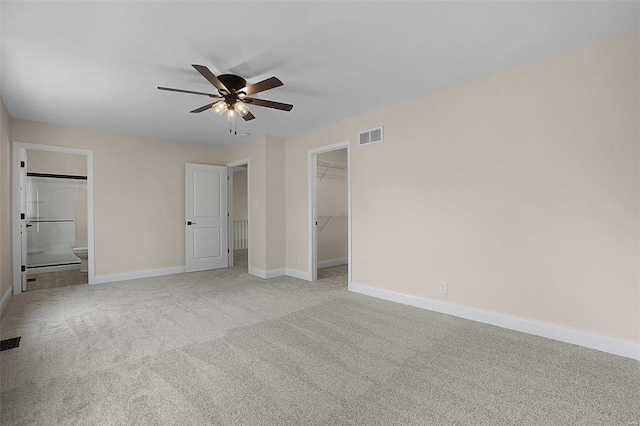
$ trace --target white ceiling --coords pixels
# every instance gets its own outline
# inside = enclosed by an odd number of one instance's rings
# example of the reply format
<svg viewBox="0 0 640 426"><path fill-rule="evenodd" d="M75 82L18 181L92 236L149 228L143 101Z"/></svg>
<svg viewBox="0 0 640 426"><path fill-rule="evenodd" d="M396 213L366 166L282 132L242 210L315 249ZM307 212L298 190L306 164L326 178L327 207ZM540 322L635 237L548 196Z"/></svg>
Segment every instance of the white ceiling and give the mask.
<svg viewBox="0 0 640 426"><path fill-rule="evenodd" d="M190 64L207 65L215 74L236 73L253 83L276 75L285 85L255 96L295 104L292 113L251 106L256 119L250 122L238 121L238 132L286 137L395 103L638 28L640 24L640 2L372 2L141 2L125 1L103 2L1 2L1 67L0 94L13 117L177 141L227 146L247 138L229 135L228 122L209 111L190 115L189 111L210 102L207 97L158 91L157 85L215 93L215 89Z"/></svg>

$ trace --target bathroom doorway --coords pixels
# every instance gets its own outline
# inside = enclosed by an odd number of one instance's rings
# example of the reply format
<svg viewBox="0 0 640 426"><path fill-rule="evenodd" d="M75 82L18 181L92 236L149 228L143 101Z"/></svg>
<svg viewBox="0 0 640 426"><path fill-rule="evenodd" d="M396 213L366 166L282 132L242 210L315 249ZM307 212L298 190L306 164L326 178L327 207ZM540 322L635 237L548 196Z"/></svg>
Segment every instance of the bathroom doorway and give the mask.
<svg viewBox="0 0 640 426"><path fill-rule="evenodd" d="M26 150L26 188L27 278L26 291L38 290L73 285L88 284L87 223L87 170L86 159L83 155L37 150Z"/></svg>
<svg viewBox="0 0 640 426"><path fill-rule="evenodd" d="M92 151L33 144L14 143L14 293L74 285L90 284L93 280L93 228L92 201L93 197L92 182Z"/></svg>

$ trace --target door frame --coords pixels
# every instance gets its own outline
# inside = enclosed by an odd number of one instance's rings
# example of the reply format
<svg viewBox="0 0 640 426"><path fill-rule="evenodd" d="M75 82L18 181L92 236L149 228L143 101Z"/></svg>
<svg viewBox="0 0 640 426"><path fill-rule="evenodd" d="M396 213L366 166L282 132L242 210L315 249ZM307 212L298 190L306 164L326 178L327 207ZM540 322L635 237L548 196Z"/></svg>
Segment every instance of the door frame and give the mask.
<svg viewBox="0 0 640 426"><path fill-rule="evenodd" d="M27 150L44 151L82 155L86 156L87 164L87 219L88 273L88 284L95 284L95 243L94 212L94 167L93 150L57 146L13 141L12 146L12 195L13 271L13 294L19 294L24 291L22 287L22 240L21 231L26 220L20 219L20 214L26 211L26 192L20 190L20 184L22 180L22 171L19 165Z"/></svg>
<svg viewBox="0 0 640 426"><path fill-rule="evenodd" d="M348 283L350 286L352 279L352 223L351 219L352 215L351 176L351 143L349 139L345 141L308 150L308 213L309 217L308 226L308 263L311 269L309 275L311 281L317 281L317 177L317 154L343 149L347 149L347 212L348 234Z"/></svg>
<svg viewBox="0 0 640 426"><path fill-rule="evenodd" d="M227 163L229 179L228 194L229 213L228 224L228 234L230 251L229 262L229 267L233 267L234 262L233 251L234 232L233 227L233 220L234 216L233 207L233 168L241 166L246 166L247 174L247 219L248 225L247 227L248 269L251 265L251 226L252 222L251 217L250 198L250 158L234 161L236 162Z"/></svg>

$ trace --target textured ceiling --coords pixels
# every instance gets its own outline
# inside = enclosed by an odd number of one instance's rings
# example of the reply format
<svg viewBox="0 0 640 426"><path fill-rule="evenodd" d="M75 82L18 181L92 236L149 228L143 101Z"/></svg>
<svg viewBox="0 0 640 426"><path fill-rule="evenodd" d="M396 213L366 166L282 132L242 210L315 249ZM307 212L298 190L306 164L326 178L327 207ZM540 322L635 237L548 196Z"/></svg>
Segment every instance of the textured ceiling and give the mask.
<svg viewBox="0 0 640 426"><path fill-rule="evenodd" d="M238 121L238 132L286 137L502 70L638 28L640 24L639 2L206 2L17 2L1 1L1 56L0 93L11 116L20 118L177 141L227 146L247 138L229 135L228 121L210 112L189 115L189 111L209 102L206 97L157 91L159 85L198 91L216 91L190 64L205 64L215 73L237 73L252 83L276 75L285 85L255 96L296 105L291 113L251 106L256 119L251 122Z"/></svg>

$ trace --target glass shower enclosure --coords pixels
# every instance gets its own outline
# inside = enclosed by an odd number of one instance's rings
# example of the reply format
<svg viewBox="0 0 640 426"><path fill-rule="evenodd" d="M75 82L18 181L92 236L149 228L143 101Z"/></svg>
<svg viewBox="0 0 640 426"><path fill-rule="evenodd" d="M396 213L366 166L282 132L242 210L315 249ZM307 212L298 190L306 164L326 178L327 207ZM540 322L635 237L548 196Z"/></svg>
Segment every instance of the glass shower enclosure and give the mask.
<svg viewBox="0 0 640 426"><path fill-rule="evenodd" d="M86 198L86 178L34 173L28 173L26 189L27 203L27 269L33 272L47 272L59 269L67 269L80 264L80 259L74 255L72 249L77 246L78 221L83 213L86 215L86 200L84 205L78 201Z"/></svg>

